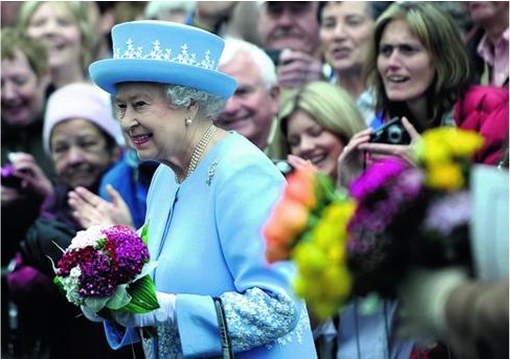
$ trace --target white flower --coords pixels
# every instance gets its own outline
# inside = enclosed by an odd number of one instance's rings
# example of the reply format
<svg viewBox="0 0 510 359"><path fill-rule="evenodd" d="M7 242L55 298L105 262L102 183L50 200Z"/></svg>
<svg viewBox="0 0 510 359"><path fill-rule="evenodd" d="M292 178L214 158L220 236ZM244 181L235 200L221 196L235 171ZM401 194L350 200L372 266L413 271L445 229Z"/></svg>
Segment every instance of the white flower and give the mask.
<svg viewBox="0 0 510 359"><path fill-rule="evenodd" d="M69 276L65 277L60 277L60 280L66 293L67 299L72 303L78 306L83 303L83 298L79 296L79 278L81 274L81 269L77 266L71 269Z"/></svg>
<svg viewBox="0 0 510 359"><path fill-rule="evenodd" d="M79 249L91 246L93 247L99 239L106 238L102 231L107 227L97 225L89 227L87 230L82 230L77 232L76 236L73 238L71 243L68 249Z"/></svg>

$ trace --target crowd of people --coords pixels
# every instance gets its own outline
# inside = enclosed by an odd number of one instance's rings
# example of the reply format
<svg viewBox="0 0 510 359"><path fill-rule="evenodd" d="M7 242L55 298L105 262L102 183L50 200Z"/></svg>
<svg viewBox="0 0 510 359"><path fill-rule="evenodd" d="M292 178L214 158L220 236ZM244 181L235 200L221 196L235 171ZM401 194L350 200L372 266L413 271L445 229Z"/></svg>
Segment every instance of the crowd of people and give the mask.
<svg viewBox="0 0 510 359"><path fill-rule="evenodd" d="M448 269L431 273L409 273L414 280L395 301L385 300L369 315L360 310L366 298L356 297L329 320L317 320L293 291L294 265L286 261L267 265L262 228L285 187L287 170L310 164L344 189L379 159L395 155L413 164L412 150L426 130L446 125L479 132L485 141L471 163L508 172L509 110L508 2L343 2L209 1L65 2L25 1L1 3L2 239L2 357L81 358L183 357L266 358L508 358L508 271L492 283ZM138 229L149 222L149 253L158 266L151 272L160 308L147 314L121 314L113 321L68 302L53 282L54 266L77 232L95 225L123 224ZM411 143L374 143L372 133L394 118L400 119ZM406 319L424 327L441 316L443 328L424 342L419 332L403 337L398 334ZM155 336L143 339L138 327L156 326ZM284 161L291 166L284 170L274 164ZM435 313L430 318L408 313Z"/></svg>

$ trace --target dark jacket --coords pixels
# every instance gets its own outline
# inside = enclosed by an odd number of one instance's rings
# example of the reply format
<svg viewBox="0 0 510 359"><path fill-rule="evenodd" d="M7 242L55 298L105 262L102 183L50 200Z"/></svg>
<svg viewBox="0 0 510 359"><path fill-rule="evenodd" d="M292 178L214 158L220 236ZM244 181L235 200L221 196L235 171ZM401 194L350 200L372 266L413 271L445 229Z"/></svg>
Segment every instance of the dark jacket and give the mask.
<svg viewBox="0 0 510 359"><path fill-rule="evenodd" d="M32 225L39 215L41 206L44 198L32 192L25 191L19 199L7 205L2 204L1 230L2 244L1 266L5 267L13 256L21 239L25 237L28 228ZM42 140L42 130L43 120L41 119L21 129L17 127L13 127L2 121L1 128L1 163L3 167L7 162L7 157L10 152L24 152L32 155L47 176L52 180L54 179L54 172L53 165L50 158L43 149Z"/></svg>
<svg viewBox="0 0 510 359"><path fill-rule="evenodd" d="M74 218L67 202L67 196L69 189L65 186L59 185L55 187L54 195L45 202L42 209L42 214L30 228L25 239L20 243L20 268L9 274L9 281L11 285L11 295L20 308L20 326L23 330L25 349L34 348L34 342L40 341L52 359L59 358L132 358L135 351L140 357L143 352L140 345L113 351L108 345L102 325L88 320L82 315L80 308L68 302L64 294L59 292L57 286L52 283L54 275L50 258L56 266L63 252L58 248L67 249L77 231L83 229ZM34 327L34 320L38 321L38 325ZM35 270L39 275L34 275ZM34 355L30 352L25 354Z"/></svg>

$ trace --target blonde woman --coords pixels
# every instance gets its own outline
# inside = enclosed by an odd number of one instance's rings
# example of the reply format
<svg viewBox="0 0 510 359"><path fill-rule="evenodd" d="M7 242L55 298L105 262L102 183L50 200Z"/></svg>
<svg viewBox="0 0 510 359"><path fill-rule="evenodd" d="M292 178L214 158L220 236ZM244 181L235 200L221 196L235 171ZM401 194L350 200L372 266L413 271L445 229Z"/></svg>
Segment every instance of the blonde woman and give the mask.
<svg viewBox="0 0 510 359"><path fill-rule="evenodd" d="M70 83L87 81L88 77L86 70L94 59L100 33L94 27L94 11L98 11L93 6L92 2L26 1L21 8L18 26L21 31L45 45L48 51L48 59L52 80L52 84L56 89Z"/></svg>

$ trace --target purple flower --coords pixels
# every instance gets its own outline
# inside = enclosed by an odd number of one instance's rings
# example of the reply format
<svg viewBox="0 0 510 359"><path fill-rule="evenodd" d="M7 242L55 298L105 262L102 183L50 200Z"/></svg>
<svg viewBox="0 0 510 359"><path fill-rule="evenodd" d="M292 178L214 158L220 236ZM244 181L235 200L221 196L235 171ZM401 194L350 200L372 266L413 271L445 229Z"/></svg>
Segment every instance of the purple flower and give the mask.
<svg viewBox="0 0 510 359"><path fill-rule="evenodd" d="M78 232L73 243L63 255L58 264L57 276L63 279L69 276L73 268L79 267L80 273L77 287L67 288L68 291L78 291L80 297L109 297L114 294L117 286L134 280L142 272L143 266L149 261L149 252L144 242L133 229L125 226L99 227L95 226L87 230Z"/></svg>
<svg viewBox="0 0 510 359"><path fill-rule="evenodd" d="M443 236L448 236L456 228L468 224L471 218L471 194L467 191L462 191L442 196L433 201L430 205L423 223L423 229L426 231L436 231Z"/></svg>
<svg viewBox="0 0 510 359"><path fill-rule="evenodd" d="M384 187L388 180L397 176L405 170L409 168L409 164L398 158L394 158L392 157L376 162L371 166L356 180L352 184L350 188L350 192L353 197L357 199L361 199L368 195L373 193Z"/></svg>

